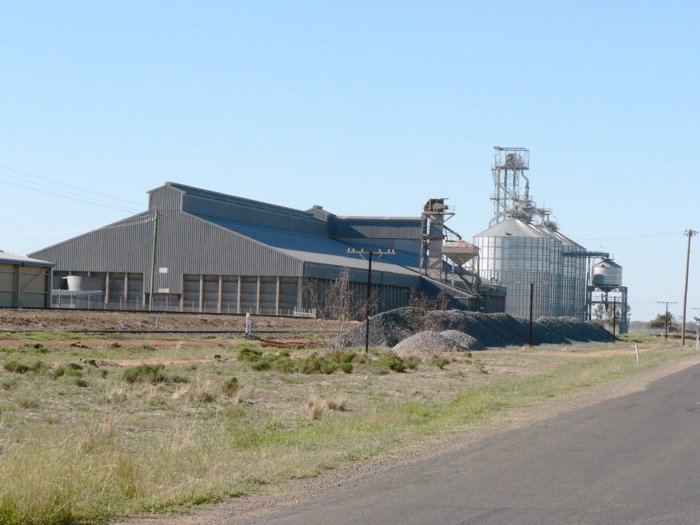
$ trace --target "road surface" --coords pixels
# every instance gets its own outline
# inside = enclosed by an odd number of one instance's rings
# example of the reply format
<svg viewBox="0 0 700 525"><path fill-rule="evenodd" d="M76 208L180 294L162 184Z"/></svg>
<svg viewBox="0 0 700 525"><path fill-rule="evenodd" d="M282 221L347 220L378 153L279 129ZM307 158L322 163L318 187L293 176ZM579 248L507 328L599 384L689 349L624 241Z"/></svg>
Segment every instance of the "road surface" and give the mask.
<svg viewBox="0 0 700 525"><path fill-rule="evenodd" d="M362 523L407 524L445 523L449 524L636 523L700 523L700 366L694 366L651 384L647 390L617 398L518 430L504 433L462 450L379 474L354 486L340 488L275 515L247 523L304 524L357 524Z"/></svg>

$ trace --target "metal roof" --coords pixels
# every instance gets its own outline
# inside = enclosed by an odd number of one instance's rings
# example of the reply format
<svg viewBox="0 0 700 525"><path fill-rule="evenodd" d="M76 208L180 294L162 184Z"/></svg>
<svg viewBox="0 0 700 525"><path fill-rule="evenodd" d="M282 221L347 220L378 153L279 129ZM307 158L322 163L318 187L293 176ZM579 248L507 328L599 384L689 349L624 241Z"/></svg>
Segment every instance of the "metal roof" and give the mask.
<svg viewBox="0 0 700 525"><path fill-rule="evenodd" d="M169 186L181 191L186 194L241 206L246 206L261 210L271 211L279 213L283 213L314 220L319 220L310 212L263 202L236 196L221 193L172 182L166 182L165 186Z"/></svg>
<svg viewBox="0 0 700 525"><path fill-rule="evenodd" d="M31 258L26 256L11 254L0 250L0 263L8 263L20 265L37 266L49 266L53 267L55 264L51 262Z"/></svg>
<svg viewBox="0 0 700 525"><path fill-rule="evenodd" d="M508 218L474 236L476 237L502 237L507 236L518 237L543 238L550 237L550 235L541 231L532 225L518 219L512 218Z"/></svg>
<svg viewBox="0 0 700 525"><path fill-rule="evenodd" d="M305 262L365 269L368 264L358 256L349 255L347 251L350 245L329 237L285 230L203 215L197 215L202 219L252 239L276 249L283 253ZM375 259L377 270L403 274L415 275L414 271L403 266L415 266L416 260L414 255L397 251L396 255L391 256L391 262L383 262Z"/></svg>

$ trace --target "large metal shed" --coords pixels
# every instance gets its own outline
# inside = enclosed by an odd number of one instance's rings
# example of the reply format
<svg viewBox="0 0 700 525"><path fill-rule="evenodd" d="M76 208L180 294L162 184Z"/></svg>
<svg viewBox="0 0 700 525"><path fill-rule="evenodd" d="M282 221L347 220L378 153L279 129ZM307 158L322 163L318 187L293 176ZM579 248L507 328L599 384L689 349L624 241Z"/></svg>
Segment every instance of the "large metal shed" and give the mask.
<svg viewBox="0 0 700 525"><path fill-rule="evenodd" d="M148 309L232 313L284 314L328 307L329 288L342 275L347 276L349 289L359 306L366 295L367 261L348 253L348 248L384 248L396 250L396 255L374 261L372 278L375 309L382 310L405 306L421 283L418 265L421 230L419 217L338 217L317 206L305 211L288 208L175 183L168 183L149 192L149 210L29 255L56 261L52 288L56 289L54 305L107 309Z"/></svg>
<svg viewBox="0 0 700 525"><path fill-rule="evenodd" d="M11 254L0 251L0 307L45 308L51 305L51 288L53 263L24 256Z"/></svg>

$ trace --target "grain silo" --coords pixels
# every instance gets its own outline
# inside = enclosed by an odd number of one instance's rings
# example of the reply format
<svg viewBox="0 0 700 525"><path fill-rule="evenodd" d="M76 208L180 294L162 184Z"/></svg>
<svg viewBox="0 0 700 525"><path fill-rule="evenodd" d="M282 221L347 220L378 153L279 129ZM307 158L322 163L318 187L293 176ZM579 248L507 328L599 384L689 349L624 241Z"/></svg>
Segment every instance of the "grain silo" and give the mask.
<svg viewBox="0 0 700 525"><path fill-rule="evenodd" d="M473 238L480 251L479 274L484 283L494 282L507 288L505 312L518 317L561 316L571 316L583 319L586 315L587 258L590 254L581 246L560 232L556 223L550 220L551 210L538 207L530 197L529 168L529 151L524 148L510 148L496 147L492 169L494 188L492 199L494 206L494 214L489 228Z"/></svg>

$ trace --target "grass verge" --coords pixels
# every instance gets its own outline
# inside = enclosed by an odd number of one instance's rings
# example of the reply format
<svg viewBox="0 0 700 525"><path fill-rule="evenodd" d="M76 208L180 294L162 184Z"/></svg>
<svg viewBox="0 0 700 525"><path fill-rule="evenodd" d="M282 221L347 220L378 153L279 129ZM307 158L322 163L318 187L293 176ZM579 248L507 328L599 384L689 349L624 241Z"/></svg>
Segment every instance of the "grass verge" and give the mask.
<svg viewBox="0 0 700 525"><path fill-rule="evenodd" d="M332 409L332 403L326 402L327 412L314 408L314 416L285 421L269 415L261 416L254 406L232 405L211 411L197 421L174 418L166 419L139 433L125 429L125 416L86 416L77 424L59 425L51 432L24 434L21 439L5 439L0 454L0 524L97 522L138 513L161 513L258 491L265 486L280 484L292 479L316 475L345 462L364 459L480 425L488 425L492 417L508 409L530 405L546 399L623 378L661 365L684 353L658 350L645 352L641 365L630 356L593 357L585 360L556 358L546 371L521 378L489 377L489 381L451 396L449 402L392 401L385 398L354 410ZM149 382L139 388L159 389L162 382L152 385L150 375L144 373ZM230 396L238 391L238 384L230 383ZM431 366L435 373L445 373ZM15 381L19 374L11 373Z"/></svg>

